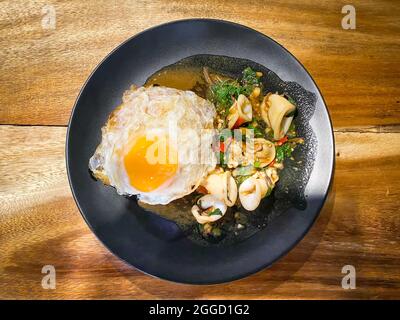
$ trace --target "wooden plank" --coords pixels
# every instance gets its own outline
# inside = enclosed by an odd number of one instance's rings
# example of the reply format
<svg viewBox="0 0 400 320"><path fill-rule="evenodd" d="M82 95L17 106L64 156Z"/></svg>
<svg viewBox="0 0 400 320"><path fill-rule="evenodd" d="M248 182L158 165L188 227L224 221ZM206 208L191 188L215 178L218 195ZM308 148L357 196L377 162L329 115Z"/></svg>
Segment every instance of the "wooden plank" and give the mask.
<svg viewBox="0 0 400 320"><path fill-rule="evenodd" d="M157 0L108 2L88 1L51 1L56 11L56 27L53 31L41 28L43 2L21 2L9 0L0 2L0 124L30 124L63 125L67 124L72 106L85 79L104 56L125 39L149 27L173 20L194 17L220 18L235 21L256 29L278 41L293 53L306 67L319 85L329 107L335 127L390 125L399 124L400 104L400 88L398 56L400 47L398 18L400 9L396 1L353 1L357 14L357 30L345 30L341 29L342 7L346 2L308 0L307 4L293 0L287 1L229 1L217 0L210 2Z"/></svg>
<svg viewBox="0 0 400 320"><path fill-rule="evenodd" d="M223 285L201 286L178 285L147 276L121 262L104 248L90 231L78 212L70 193L65 170L64 148L66 129L55 127L28 127L0 126L0 298L220 298L224 299L303 298L321 299L334 298L400 298L400 276L398 267L400 263L400 218L398 205L400 197L400 133L374 133L336 132L337 159L334 184L327 202L316 223L300 244L285 257L269 269L244 279ZM354 291L341 289L341 268L347 264L355 265L357 272L357 287ZM41 267L47 264L55 265L57 272L57 286L55 290L44 290L41 286Z"/></svg>

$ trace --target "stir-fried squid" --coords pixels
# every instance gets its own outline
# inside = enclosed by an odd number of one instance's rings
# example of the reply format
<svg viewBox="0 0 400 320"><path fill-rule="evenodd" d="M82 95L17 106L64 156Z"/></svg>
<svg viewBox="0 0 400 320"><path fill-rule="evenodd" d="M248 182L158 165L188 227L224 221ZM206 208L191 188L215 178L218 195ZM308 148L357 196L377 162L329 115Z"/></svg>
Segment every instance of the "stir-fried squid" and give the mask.
<svg viewBox="0 0 400 320"><path fill-rule="evenodd" d="M249 100L245 95L241 94L240 94L231 107L230 106L228 117L227 115L228 127L230 129L237 128L241 126L243 124L252 120L252 106Z"/></svg>
<svg viewBox="0 0 400 320"><path fill-rule="evenodd" d="M284 168L284 160L291 157L296 144L303 143L302 139L297 137L293 121L296 111L296 106L294 101L282 94L267 92L263 92L262 73L247 68L243 71L241 79L230 79L210 73L208 69L203 69L205 82L209 87L209 100L214 103L217 113L216 126L219 131L216 150L219 161L217 168L206 177L198 189L199 193L205 194L192 206L192 212L198 223L205 225L207 230L233 208L242 207L248 211L256 210L263 198L270 195L279 179L279 171Z"/></svg>
<svg viewBox="0 0 400 320"><path fill-rule="evenodd" d="M272 128L274 134L273 138L277 140L283 138L287 132L293 119L296 107L285 98L283 96L276 94L271 94L266 96L263 100L261 107L262 117L265 122Z"/></svg>

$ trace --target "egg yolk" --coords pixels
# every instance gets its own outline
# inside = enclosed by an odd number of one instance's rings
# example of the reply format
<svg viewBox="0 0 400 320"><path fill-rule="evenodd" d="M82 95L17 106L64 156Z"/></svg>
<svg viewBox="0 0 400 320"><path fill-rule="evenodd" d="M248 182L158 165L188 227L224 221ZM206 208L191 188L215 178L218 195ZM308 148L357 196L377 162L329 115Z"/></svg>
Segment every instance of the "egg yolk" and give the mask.
<svg viewBox="0 0 400 320"><path fill-rule="evenodd" d="M147 140L146 137L139 137L134 143L131 149L124 155L124 166L130 181L131 186L140 191L145 192L153 191L162 185L175 175L178 168L176 157L176 152L168 143L168 139L165 138L153 140Z"/></svg>

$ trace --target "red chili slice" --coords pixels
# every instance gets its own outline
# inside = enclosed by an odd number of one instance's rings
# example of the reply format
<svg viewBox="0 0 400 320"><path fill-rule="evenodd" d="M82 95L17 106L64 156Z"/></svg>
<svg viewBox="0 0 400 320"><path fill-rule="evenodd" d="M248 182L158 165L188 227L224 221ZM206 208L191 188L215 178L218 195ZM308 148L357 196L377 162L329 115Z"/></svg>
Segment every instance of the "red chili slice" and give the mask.
<svg viewBox="0 0 400 320"><path fill-rule="evenodd" d="M244 123L245 123L245 119L241 118L238 118L236 122L233 127L233 129L235 129L239 127Z"/></svg>
<svg viewBox="0 0 400 320"><path fill-rule="evenodd" d="M268 166L272 167L275 163L276 161L276 159L274 159Z"/></svg>
<svg viewBox="0 0 400 320"><path fill-rule="evenodd" d="M280 139L277 143L278 146L280 146L286 142L288 141L288 137L286 136L284 136L284 137Z"/></svg>
<svg viewBox="0 0 400 320"><path fill-rule="evenodd" d="M207 189L203 186L199 186L197 189L197 192L202 194L206 194L208 193Z"/></svg>

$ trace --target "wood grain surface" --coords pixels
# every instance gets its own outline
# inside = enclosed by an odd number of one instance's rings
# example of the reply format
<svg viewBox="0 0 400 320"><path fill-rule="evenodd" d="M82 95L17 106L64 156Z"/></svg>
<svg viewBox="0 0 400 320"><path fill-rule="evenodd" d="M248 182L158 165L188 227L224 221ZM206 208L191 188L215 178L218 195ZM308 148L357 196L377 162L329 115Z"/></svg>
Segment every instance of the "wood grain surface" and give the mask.
<svg viewBox="0 0 400 320"><path fill-rule="evenodd" d="M143 1L0 1L0 298L64 299L68 298L159 299L169 298L276 299L280 298L299 299L361 298L365 299L400 298L400 94L399 65L400 43L399 4L395 1L351 1L357 11L357 29L344 31L341 27L343 1L244 1L178 1L155 0ZM106 54L125 39L147 28L164 22L191 17L221 18L241 23L265 33L283 45L303 63L317 82L327 102L334 126L337 152L335 176L332 190L317 222L297 247L272 267L247 278L226 284L207 286L180 285L152 278L131 268L107 251L93 235L80 215L71 195L66 174L64 153L67 122L75 99L85 79ZM55 265L57 273L57 286L55 290L44 290L41 285L41 267L48 264ZM357 272L357 287L354 291L341 289L342 267L348 264L355 265ZM52 4L56 11L56 29L42 29L42 7Z"/></svg>

